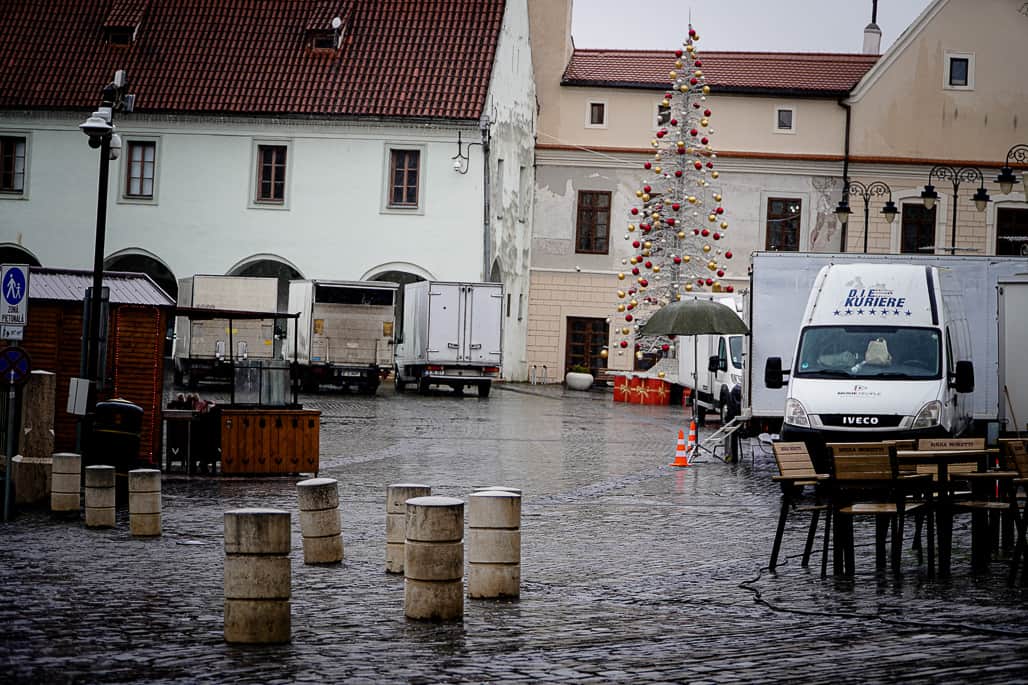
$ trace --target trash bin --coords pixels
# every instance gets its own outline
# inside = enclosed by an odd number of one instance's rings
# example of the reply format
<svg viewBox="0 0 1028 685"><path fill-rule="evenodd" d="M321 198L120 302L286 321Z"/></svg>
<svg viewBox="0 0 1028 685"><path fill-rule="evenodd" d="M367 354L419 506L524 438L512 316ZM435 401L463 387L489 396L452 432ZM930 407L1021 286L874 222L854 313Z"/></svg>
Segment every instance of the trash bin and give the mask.
<svg viewBox="0 0 1028 685"><path fill-rule="evenodd" d="M143 408L127 400L117 399L97 403L93 417L91 434L84 466L102 464L114 466L117 476L117 498L119 503L127 502L127 471L138 467L143 414Z"/></svg>

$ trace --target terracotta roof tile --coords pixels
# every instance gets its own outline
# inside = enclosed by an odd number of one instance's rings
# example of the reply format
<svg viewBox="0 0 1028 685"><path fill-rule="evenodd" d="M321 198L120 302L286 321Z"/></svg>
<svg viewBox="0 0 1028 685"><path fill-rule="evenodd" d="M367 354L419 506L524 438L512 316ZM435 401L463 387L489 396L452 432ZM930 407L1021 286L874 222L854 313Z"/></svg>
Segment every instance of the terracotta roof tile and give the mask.
<svg viewBox="0 0 1028 685"><path fill-rule="evenodd" d="M718 91L786 94L837 95L848 93L879 58L879 55L804 53L713 52L697 51L708 85ZM655 89L664 89L668 83L668 75L676 59L671 51L593 50L575 50L562 81L565 85L592 85Z"/></svg>
<svg viewBox="0 0 1028 685"><path fill-rule="evenodd" d="M22 0L7 4L0 28L0 109L94 109L99 103L100 91L118 69L126 69L137 112L291 115L352 115L478 119L485 101L504 10L503 0L78 0ZM326 31L333 16L349 19L340 51L311 49L307 32L323 23ZM128 46L107 44L103 26L141 16L134 43Z"/></svg>

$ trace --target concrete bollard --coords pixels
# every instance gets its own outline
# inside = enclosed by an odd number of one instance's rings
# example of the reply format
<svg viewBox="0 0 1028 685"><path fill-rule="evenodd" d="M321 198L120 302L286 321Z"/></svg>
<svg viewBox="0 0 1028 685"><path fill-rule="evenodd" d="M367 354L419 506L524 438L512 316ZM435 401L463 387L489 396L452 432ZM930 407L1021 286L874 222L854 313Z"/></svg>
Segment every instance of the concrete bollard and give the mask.
<svg viewBox="0 0 1028 685"><path fill-rule="evenodd" d="M414 497L406 502L404 558L404 591L405 615L411 619L446 621L461 619L463 614L463 582L464 560L463 550L464 502L454 497Z"/></svg>
<svg viewBox="0 0 1028 685"><path fill-rule="evenodd" d="M224 541L225 549L224 578L224 640L230 643L288 643L291 638L290 600L291 596L291 572L289 555L291 544L291 521L289 512L272 509L254 508L229 511L224 514Z"/></svg>
<svg viewBox="0 0 1028 685"><path fill-rule="evenodd" d="M160 536L162 532L161 523L161 472L156 469L136 469L128 472L130 531L133 536L144 537Z"/></svg>
<svg viewBox="0 0 1028 685"><path fill-rule="evenodd" d="M521 496L523 491L519 488L500 486L490 486L488 487L483 487L475 488L474 492L478 492L495 491L512 493Z"/></svg>
<svg viewBox="0 0 1028 685"><path fill-rule="evenodd" d="M81 455L74 453L53 453L52 458L52 474L51 511L57 513L79 512L81 505L82 476L81 469L82 460Z"/></svg>
<svg viewBox="0 0 1028 685"><path fill-rule="evenodd" d="M91 528L114 527L116 522L115 511L115 467L107 465L93 465L85 468L85 525Z"/></svg>
<svg viewBox="0 0 1028 685"><path fill-rule="evenodd" d="M402 573L404 569L404 551L406 508L406 501L413 498L431 496L431 487L427 485L406 483L387 486L386 505L386 572L391 573Z"/></svg>
<svg viewBox="0 0 1028 685"><path fill-rule="evenodd" d="M343 548L339 507L338 481L330 478L314 478L302 481L297 484L298 498L305 564L327 564L340 562L343 558Z"/></svg>
<svg viewBox="0 0 1028 685"><path fill-rule="evenodd" d="M494 490L473 493L469 498L468 571L468 595L472 598L489 598L518 597L520 593L520 535L521 495L511 492Z"/></svg>

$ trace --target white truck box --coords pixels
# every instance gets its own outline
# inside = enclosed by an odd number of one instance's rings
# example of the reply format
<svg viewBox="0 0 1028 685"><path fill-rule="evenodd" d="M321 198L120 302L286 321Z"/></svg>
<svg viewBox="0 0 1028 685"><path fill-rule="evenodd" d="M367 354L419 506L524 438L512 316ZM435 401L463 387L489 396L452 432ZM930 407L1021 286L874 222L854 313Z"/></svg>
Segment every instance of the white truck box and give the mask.
<svg viewBox="0 0 1028 685"><path fill-rule="evenodd" d="M426 393L431 385L448 385L459 393L466 386L476 386L481 397L488 396L492 381L498 376L502 361L502 315L503 285L498 283L481 283L422 281L405 285L403 326L400 341L396 347L396 388L402 393L408 384L416 384L422 393Z"/></svg>
<svg viewBox="0 0 1028 685"><path fill-rule="evenodd" d="M755 430L776 430L782 419L788 388L773 389L765 387L763 375L768 357L781 357L789 365L796 348L806 303L818 272L826 264L912 264L937 267L949 273L948 281L960 288L967 306L965 310L969 330L973 332L971 354L975 375L975 389L969 398L971 414L976 421L995 421L1000 415L1000 374L998 355L997 287L1000 280L1028 271L1028 261L1018 257L887 254L757 252L752 255L752 273L746 307L751 334L743 386L743 416L749 419Z"/></svg>
<svg viewBox="0 0 1028 685"><path fill-rule="evenodd" d="M274 320L233 320L230 332L228 319L194 320L181 316L176 318L176 332L173 350L176 382L193 388L200 379L215 377L228 382L231 367L229 358L255 360L273 359L274 354ZM277 311L277 280L273 278L214 275L195 275L179 280L178 305L184 307L263 312Z"/></svg>
<svg viewBox="0 0 1028 685"><path fill-rule="evenodd" d="M365 394L374 394L380 382L381 375L392 366L392 344L395 322L395 297L398 284L375 281L299 280L290 282L289 297L289 311L301 315L287 337L285 352L290 355L295 351L305 389L311 392L323 384L353 388Z"/></svg>

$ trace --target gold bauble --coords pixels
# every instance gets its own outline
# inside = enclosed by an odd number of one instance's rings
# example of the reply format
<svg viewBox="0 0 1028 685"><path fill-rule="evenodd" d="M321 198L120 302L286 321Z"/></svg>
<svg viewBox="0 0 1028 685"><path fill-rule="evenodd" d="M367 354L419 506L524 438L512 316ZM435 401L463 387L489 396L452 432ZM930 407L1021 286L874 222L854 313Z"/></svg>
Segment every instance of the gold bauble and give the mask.
<svg viewBox="0 0 1028 685"><path fill-rule="evenodd" d="M691 256L689 255L683 255L682 257L683 263L689 263L691 260Z"/></svg>
<svg viewBox="0 0 1028 685"><path fill-rule="evenodd" d="M709 244L705 244L703 247L703 252L708 253L710 252L711 248Z"/></svg>
<svg viewBox="0 0 1028 685"><path fill-rule="evenodd" d="M685 290L690 293L693 289L693 284L691 283L686 283L685 286Z"/></svg>
<svg viewBox="0 0 1028 685"><path fill-rule="evenodd" d="M643 355L644 356L642 351L638 351L635 353L635 357L640 360L643 359Z"/></svg>
<svg viewBox="0 0 1028 685"><path fill-rule="evenodd" d="M708 215L708 221L713 222L717 221L717 215L712 213Z"/></svg>
<svg viewBox="0 0 1028 685"><path fill-rule="evenodd" d="M628 231L630 232L634 232L636 229L636 225L634 224L629 224L627 228Z"/></svg>
<svg viewBox="0 0 1028 685"><path fill-rule="evenodd" d="M618 298L622 298L626 297L626 292L622 290L618 290L620 291L617 291L617 296Z"/></svg>
<svg viewBox="0 0 1028 685"><path fill-rule="evenodd" d="M727 229L728 227L728 222L726 221L722 221L720 224L720 228L723 229Z"/></svg>
<svg viewBox="0 0 1028 685"><path fill-rule="evenodd" d="M679 88L681 92L685 93L689 91L689 86L686 84L682 84Z"/></svg>
<svg viewBox="0 0 1028 685"><path fill-rule="evenodd" d="M706 127L708 126L709 122L710 121L706 118L702 118L700 122L701 126Z"/></svg>
<svg viewBox="0 0 1028 685"><path fill-rule="evenodd" d="M670 106L670 102L668 99L664 99L661 101L661 105L665 107L666 107Z"/></svg>
<svg viewBox="0 0 1028 685"><path fill-rule="evenodd" d="M616 308L619 313L625 311L625 305L619 303Z"/></svg>
<svg viewBox="0 0 1028 685"><path fill-rule="evenodd" d="M686 233L684 231L680 231L676 234L679 239L683 239L686 237Z"/></svg>
<svg viewBox="0 0 1028 685"><path fill-rule="evenodd" d="M674 81L677 77L677 72L673 70L669 72L669 78Z"/></svg>
<svg viewBox="0 0 1028 685"><path fill-rule="evenodd" d="M686 48L687 52L692 53L694 50L695 49L693 45L689 44L690 45L686 45Z"/></svg>
<svg viewBox="0 0 1028 685"><path fill-rule="evenodd" d="M630 304L634 307L639 305L638 304L637 300L633 298L634 299L630 300Z"/></svg>
<svg viewBox="0 0 1028 685"><path fill-rule="evenodd" d="M697 78L699 78L703 76L702 70L696 69L693 73L693 75Z"/></svg>
<svg viewBox="0 0 1028 685"><path fill-rule="evenodd" d="M682 295L676 293L675 297L675 301L681 301L682 299Z"/></svg>
<svg viewBox="0 0 1028 685"><path fill-rule="evenodd" d="M643 247L646 249L650 249L652 248L652 244L651 241L646 241L643 243Z"/></svg>
<svg viewBox="0 0 1028 685"><path fill-rule="evenodd" d="M715 282L712 286L712 291L715 292L721 292L722 288L722 286L720 282Z"/></svg>
<svg viewBox="0 0 1028 685"><path fill-rule="evenodd" d="M621 331L623 335L629 335L631 331L632 330L628 327L622 327Z"/></svg>
<svg viewBox="0 0 1028 685"><path fill-rule="evenodd" d="M625 274L620 272L617 274L617 278L620 280L624 280L625 278Z"/></svg>
<svg viewBox="0 0 1028 685"><path fill-rule="evenodd" d="M651 196L647 193L643 193L641 196L643 202L648 202L651 198Z"/></svg>
<svg viewBox="0 0 1028 685"><path fill-rule="evenodd" d="M652 145L650 146L656 147L658 143L656 139L651 139L650 144Z"/></svg>
<svg viewBox="0 0 1028 685"><path fill-rule="evenodd" d="M609 355L608 350L604 349L600 351L600 357L604 359L607 359Z"/></svg>
<svg viewBox="0 0 1028 685"><path fill-rule="evenodd" d="M712 261L708 262L707 267L709 270L714 271L717 269L717 264L715 261ZM708 247L710 246L706 246L704 247Z"/></svg>
<svg viewBox="0 0 1028 685"><path fill-rule="evenodd" d="M660 273L661 269L662 268L658 265L654 265L652 268L653 273Z"/></svg>
<svg viewBox="0 0 1028 685"><path fill-rule="evenodd" d="M719 176L719 172L717 171L713 171L711 174L712 178L717 179Z"/></svg>
<svg viewBox="0 0 1028 685"><path fill-rule="evenodd" d="M641 198L643 194L644 193L640 190L637 190L635 193L637 198Z"/></svg>
<svg viewBox="0 0 1028 685"><path fill-rule="evenodd" d="M710 93L710 87L706 85L704 85L702 89L702 91L704 94L705 95Z"/></svg>
<svg viewBox="0 0 1028 685"><path fill-rule="evenodd" d="M665 376L666 375L664 371L660 371L659 373L658 371L658 377L663 379Z"/></svg>
<svg viewBox="0 0 1028 685"><path fill-rule="evenodd" d="M718 202L722 202L722 195L716 193L713 195L713 199Z"/></svg>
<svg viewBox="0 0 1028 685"><path fill-rule="evenodd" d="M660 168L659 166L654 168L654 172L657 174L660 174L661 172L661 166Z"/></svg>
<svg viewBox="0 0 1028 685"><path fill-rule="evenodd" d="M694 204L697 202L697 198L694 196L688 196L687 200L690 204Z"/></svg>
<svg viewBox="0 0 1028 685"><path fill-rule="evenodd" d="M679 69L683 67L683 62L680 60L676 60L676 62L674 64L675 67Z"/></svg>

